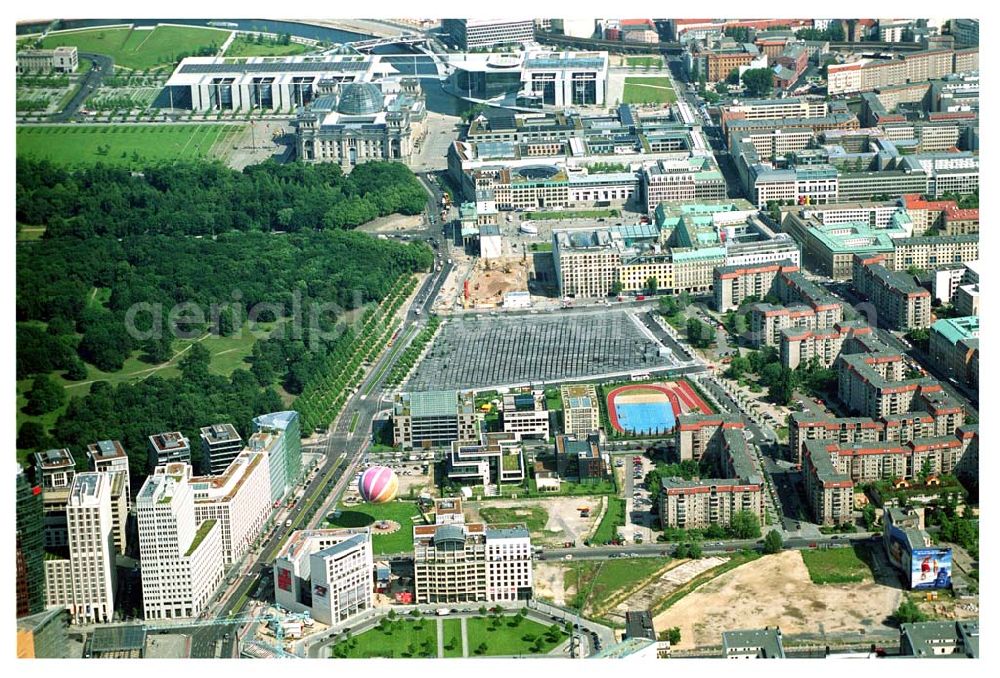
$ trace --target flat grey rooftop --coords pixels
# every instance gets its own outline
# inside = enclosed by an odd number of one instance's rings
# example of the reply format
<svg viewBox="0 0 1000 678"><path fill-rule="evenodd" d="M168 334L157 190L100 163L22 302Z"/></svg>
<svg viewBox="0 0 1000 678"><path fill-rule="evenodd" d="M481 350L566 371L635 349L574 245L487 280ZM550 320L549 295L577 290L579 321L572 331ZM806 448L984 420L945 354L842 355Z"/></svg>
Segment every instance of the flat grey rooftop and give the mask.
<svg viewBox="0 0 1000 678"><path fill-rule="evenodd" d="M660 355L660 345L643 335L624 310L602 310L598 312L580 312L560 311L553 314L499 317L481 315L454 318L444 323L422 362L414 369L404 389L411 392L432 390L467 389L563 380L671 366L675 364L671 358Z"/></svg>

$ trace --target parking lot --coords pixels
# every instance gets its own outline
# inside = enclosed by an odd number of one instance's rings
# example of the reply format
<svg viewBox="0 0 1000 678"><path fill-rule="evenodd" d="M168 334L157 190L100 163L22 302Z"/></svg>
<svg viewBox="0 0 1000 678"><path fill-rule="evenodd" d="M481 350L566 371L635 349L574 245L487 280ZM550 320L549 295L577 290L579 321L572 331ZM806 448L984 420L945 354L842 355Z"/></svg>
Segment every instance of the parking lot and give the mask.
<svg viewBox="0 0 1000 678"><path fill-rule="evenodd" d="M415 369L405 388L410 391L441 390L524 384L644 370L672 364L670 359L660 355L660 346L641 333L628 312L616 309L612 310L575 312L565 311L512 317L488 316L465 317L446 323L435 339L423 362Z"/></svg>
<svg viewBox="0 0 1000 678"><path fill-rule="evenodd" d="M655 541L653 528L656 518L650 513L652 504L650 488L645 487L644 479L647 473L655 468L655 464L644 455L637 453L630 456L619 456L615 462L616 466L620 464L625 477L626 521L624 532L626 543L649 543Z"/></svg>

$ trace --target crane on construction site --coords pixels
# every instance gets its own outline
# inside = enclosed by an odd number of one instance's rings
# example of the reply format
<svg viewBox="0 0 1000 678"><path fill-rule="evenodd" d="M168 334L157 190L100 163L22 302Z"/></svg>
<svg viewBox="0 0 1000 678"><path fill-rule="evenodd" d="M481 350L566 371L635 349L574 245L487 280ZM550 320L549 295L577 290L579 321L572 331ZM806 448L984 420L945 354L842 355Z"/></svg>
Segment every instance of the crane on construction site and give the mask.
<svg viewBox="0 0 1000 678"><path fill-rule="evenodd" d="M264 622L274 626L275 644L254 638L242 642L241 652L251 657L260 658L276 657L281 658L298 658L284 649L284 630L281 617L276 614L265 614L244 615L186 622L182 624L144 624L146 632L159 631L173 631L179 628L201 628L223 626L232 626L241 627L248 624L257 624Z"/></svg>

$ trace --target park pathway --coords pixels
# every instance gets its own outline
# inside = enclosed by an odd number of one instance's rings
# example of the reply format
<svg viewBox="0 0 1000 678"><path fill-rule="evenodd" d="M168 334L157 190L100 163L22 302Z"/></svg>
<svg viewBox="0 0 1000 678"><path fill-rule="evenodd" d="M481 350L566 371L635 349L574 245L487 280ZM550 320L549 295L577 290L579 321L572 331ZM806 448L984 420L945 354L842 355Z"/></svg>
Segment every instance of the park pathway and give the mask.
<svg viewBox="0 0 1000 678"><path fill-rule="evenodd" d="M444 638L443 619L439 618L436 619L437 639L437 658L444 658Z"/></svg>
<svg viewBox="0 0 1000 678"><path fill-rule="evenodd" d="M469 646L467 628L467 618L463 616L460 618L461 626L462 648L463 652L462 656L466 658L469 656Z"/></svg>

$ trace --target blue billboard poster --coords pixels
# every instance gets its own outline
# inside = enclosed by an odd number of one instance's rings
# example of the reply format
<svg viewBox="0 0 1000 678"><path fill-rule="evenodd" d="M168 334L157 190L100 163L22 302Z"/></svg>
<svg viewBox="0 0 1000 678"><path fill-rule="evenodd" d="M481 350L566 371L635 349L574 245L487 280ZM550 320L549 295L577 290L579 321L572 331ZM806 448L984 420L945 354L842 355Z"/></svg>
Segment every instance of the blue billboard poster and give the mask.
<svg viewBox="0 0 1000 678"><path fill-rule="evenodd" d="M936 589L947 588L951 586L952 559L952 552L950 548L913 549L911 563L911 589Z"/></svg>

